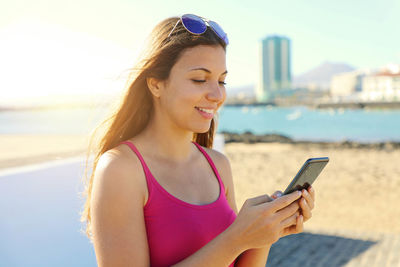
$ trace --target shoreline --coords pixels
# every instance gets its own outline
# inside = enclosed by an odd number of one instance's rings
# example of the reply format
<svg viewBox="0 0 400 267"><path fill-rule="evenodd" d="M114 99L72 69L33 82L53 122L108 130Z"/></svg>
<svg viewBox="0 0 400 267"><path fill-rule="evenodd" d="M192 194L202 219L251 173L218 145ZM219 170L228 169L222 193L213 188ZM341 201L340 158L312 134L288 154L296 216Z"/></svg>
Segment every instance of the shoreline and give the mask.
<svg viewBox="0 0 400 267"><path fill-rule="evenodd" d="M86 159L86 152L83 150L76 150L78 151L62 152L57 152L49 154L45 154L32 156L17 158L13 158L5 160L0 160L0 171L11 169L15 169L33 165L45 163L54 161L67 160L72 158L81 157Z"/></svg>
<svg viewBox="0 0 400 267"><path fill-rule="evenodd" d="M285 107L302 106L315 109L338 109L342 108L347 109L385 109L396 110L400 109L400 101L377 101L373 102L363 101L347 101L341 102L325 101L290 101L292 100L280 101L258 102L254 99L242 100L237 100L233 99L228 101L223 105L226 106L242 107L245 106L266 106Z"/></svg>
<svg viewBox="0 0 400 267"><path fill-rule="evenodd" d="M77 154L79 155L64 157L66 158L43 158L43 161L33 162L28 164L6 167L8 168L0 168L0 179L6 176L19 174L29 172L51 168L56 166L70 163L81 162L85 162L86 158L85 155L81 154L81 155Z"/></svg>
<svg viewBox="0 0 400 267"><path fill-rule="evenodd" d="M239 133L227 132L219 132L224 135L225 143L243 143L247 144L264 143L275 143L290 144L302 146L310 146L328 148L349 148L364 149L387 150L400 149L400 142L396 141L368 142L370 143L347 140L339 141L302 141L294 140L284 135L278 134L264 134L258 135L248 131L243 133Z"/></svg>
<svg viewBox="0 0 400 267"><path fill-rule="evenodd" d="M86 158L88 135L3 135L0 134L0 146L2 149L0 152L0 170L11 168L15 168L55 160L66 159L78 156L83 156ZM225 132L220 132L224 137L224 143L226 147L235 143L244 145L249 144L255 145L260 144L283 145L289 145L301 149L322 149L345 150L349 149L354 150L360 149L364 151L398 151L400 148L400 142L392 142L364 143L348 141L338 142L297 141L291 139L283 135L272 134L258 135L247 132L241 134Z"/></svg>
<svg viewBox="0 0 400 267"><path fill-rule="evenodd" d="M19 167L29 165L50 161L66 159L78 156L86 156L86 151L88 144L88 135L65 135L43 134L38 135L28 134L20 134L16 135L10 134L0 134L0 147L2 148L0 151L0 170Z"/></svg>

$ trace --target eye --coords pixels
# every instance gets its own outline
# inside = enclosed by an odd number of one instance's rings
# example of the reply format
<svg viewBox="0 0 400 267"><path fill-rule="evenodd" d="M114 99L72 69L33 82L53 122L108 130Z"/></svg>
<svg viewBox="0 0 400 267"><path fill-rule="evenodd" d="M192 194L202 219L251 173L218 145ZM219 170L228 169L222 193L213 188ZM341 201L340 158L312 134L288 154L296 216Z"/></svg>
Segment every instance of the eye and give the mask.
<svg viewBox="0 0 400 267"><path fill-rule="evenodd" d="M193 82L198 83L202 83L207 81L205 80L198 80L192 79ZM219 81L219 84L224 85L226 85L226 82L222 81Z"/></svg>
<svg viewBox="0 0 400 267"><path fill-rule="evenodd" d="M196 83L201 83L206 81L204 80L196 80L192 79L192 81Z"/></svg>

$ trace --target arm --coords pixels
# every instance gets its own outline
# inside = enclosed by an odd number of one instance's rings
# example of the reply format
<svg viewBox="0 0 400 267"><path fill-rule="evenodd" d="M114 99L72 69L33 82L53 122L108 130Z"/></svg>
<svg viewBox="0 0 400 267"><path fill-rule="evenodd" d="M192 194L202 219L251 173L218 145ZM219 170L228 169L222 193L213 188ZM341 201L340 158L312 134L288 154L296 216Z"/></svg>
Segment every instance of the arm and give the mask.
<svg viewBox="0 0 400 267"><path fill-rule="evenodd" d="M145 180L144 175L141 170L141 166L138 159L131 157L128 160L116 152L107 152L101 156L96 169L93 182L93 186L91 198L91 210L93 241L98 267L139 266L150 266L149 253L143 211L144 197L142 189L144 185L139 182Z"/></svg>
<svg viewBox="0 0 400 267"><path fill-rule="evenodd" d="M234 188L229 160L221 153L211 149L207 149L210 155L217 166L222 180L224 182L227 200L232 209L237 214L237 218L229 228L234 225L240 229L232 231L241 238L243 243L248 243L236 261L235 266L265 266L268 258L270 248L272 244L279 240L279 238L287 235L299 233L303 231L303 214L305 221L311 217L311 210L314 206L314 190L310 187L308 193L305 189L302 193L299 191L278 198L277 192L271 197L267 195L262 195L245 201L239 213L237 211ZM298 201L302 194L303 196L301 199L306 201ZM250 224L243 223L248 219ZM300 209L302 214L300 216Z"/></svg>
<svg viewBox="0 0 400 267"><path fill-rule="evenodd" d="M263 248L251 249L247 250L241 254L236 263L235 266L241 267L242 266L260 266L264 267L266 264L269 253L270 247L271 246L267 246Z"/></svg>
<svg viewBox="0 0 400 267"><path fill-rule="evenodd" d="M235 193L232 175L230 163L228 159L224 154L214 151L208 150L213 158L214 161L219 171L221 178L224 183L226 194L227 199L230 206L234 211L237 216L238 212L235 197ZM235 266L260 266L264 267L267 261L268 256L270 248L270 246L266 246L262 248L250 249L243 252L239 257L236 262Z"/></svg>
<svg viewBox="0 0 400 267"><path fill-rule="evenodd" d="M231 264L243 250L240 246L241 244L235 239L236 237L235 231L228 227L225 231L218 235L218 236L208 243L195 253L178 263L172 266L179 267L189 266L192 267L216 267L227 266Z"/></svg>

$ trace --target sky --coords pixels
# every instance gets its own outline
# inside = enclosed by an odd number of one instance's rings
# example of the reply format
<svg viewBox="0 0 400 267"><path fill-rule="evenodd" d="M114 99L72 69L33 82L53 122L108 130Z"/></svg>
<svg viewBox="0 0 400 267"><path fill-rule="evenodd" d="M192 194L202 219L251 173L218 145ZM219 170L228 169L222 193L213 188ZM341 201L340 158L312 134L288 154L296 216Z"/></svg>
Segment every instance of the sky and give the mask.
<svg viewBox="0 0 400 267"><path fill-rule="evenodd" d="M123 88L127 69L133 66L147 36L157 23L170 16L179 16L186 13L194 13L218 22L228 34L230 43L227 49L227 89L232 88L256 84L259 79L259 41L271 34L285 35L292 40L292 72L295 77L327 61L349 64L357 68L375 68L391 63L400 63L400 1L394 0L374 1L370 0L336 1L315 0L291 1L284 0L280 1L263 0L259 1L219 1L215 0L191 1L161 1L149 0L145 1L125 0L71 0L67 1L51 0L14 0L0 2L0 104L9 101L17 101L28 98L43 98L50 95L68 97L79 95L87 95L115 93Z"/></svg>

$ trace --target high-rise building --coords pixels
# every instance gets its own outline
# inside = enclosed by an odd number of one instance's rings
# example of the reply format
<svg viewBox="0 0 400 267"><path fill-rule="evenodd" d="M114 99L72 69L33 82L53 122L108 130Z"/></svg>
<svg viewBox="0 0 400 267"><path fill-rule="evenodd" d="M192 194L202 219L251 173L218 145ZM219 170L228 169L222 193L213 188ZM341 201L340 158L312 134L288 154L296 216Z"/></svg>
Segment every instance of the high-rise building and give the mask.
<svg viewBox="0 0 400 267"><path fill-rule="evenodd" d="M256 91L257 100L261 102L269 101L273 100L275 96L279 95L288 91L291 87L291 43L290 39L284 36L272 35L267 37L260 42L260 79Z"/></svg>

